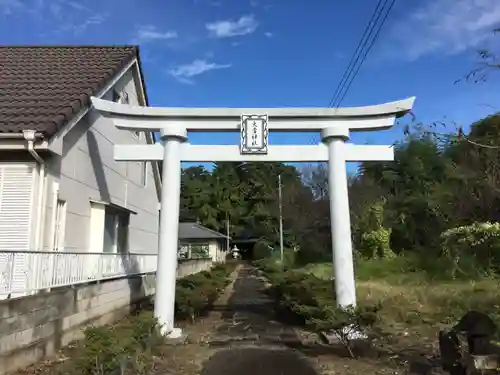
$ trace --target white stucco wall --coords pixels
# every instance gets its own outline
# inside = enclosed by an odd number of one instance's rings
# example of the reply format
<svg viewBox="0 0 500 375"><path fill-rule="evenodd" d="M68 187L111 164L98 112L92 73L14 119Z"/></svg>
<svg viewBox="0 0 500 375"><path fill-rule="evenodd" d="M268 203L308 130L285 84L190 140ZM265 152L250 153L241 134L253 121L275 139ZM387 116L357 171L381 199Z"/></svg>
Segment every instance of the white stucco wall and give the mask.
<svg viewBox="0 0 500 375"><path fill-rule="evenodd" d="M216 240L211 240L209 243L209 252L213 262L222 263L224 263L226 254L225 253L222 249L222 245L220 241Z"/></svg>
<svg viewBox="0 0 500 375"><path fill-rule="evenodd" d="M52 214L56 199L54 192L59 188L59 197L66 201L66 219L64 245L64 251L102 251L102 244L96 236L91 236L91 200L109 202L127 208L137 213L130 215L128 248L130 252L157 253L158 245L158 202L151 164L147 164L147 177L146 186L141 186L141 163L133 162L115 162L113 156L113 144L147 143L142 133L139 140L132 132L117 129L109 120L104 118L94 111L90 112L64 136L62 156L53 156L48 163L49 174L47 180L44 249L50 250L53 235ZM137 94L132 71L125 74L114 86L118 92L125 90L128 94L130 104L138 104ZM112 90L108 90L103 99L112 100Z"/></svg>

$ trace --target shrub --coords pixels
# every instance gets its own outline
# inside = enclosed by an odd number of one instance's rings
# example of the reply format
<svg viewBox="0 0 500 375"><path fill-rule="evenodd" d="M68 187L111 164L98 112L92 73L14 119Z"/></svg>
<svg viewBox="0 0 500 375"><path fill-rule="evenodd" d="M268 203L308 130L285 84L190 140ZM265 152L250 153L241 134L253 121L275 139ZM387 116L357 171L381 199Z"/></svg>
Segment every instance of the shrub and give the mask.
<svg viewBox="0 0 500 375"><path fill-rule="evenodd" d="M305 324L305 317L301 316L293 307L297 304L309 306L317 306L317 298L326 298L333 299L334 296L330 281L326 282L304 271L288 270L284 269L281 264L270 260L261 260L253 263L262 270L272 286L269 290L278 303L277 309L282 316L286 316L298 323Z"/></svg>
<svg viewBox="0 0 500 375"><path fill-rule="evenodd" d="M291 268L295 266L296 262L296 254L294 250L290 248L284 248L283 255L283 266L287 268ZM270 259L276 262L280 262L281 264L281 255L280 250L281 249L277 248L270 254L269 259Z"/></svg>
<svg viewBox="0 0 500 375"><path fill-rule="evenodd" d="M97 370L103 373L108 373L118 369L123 361L126 357L127 352L126 350L128 346L132 346L129 337L126 342L120 339L114 330L107 327L91 327L85 330L83 344L75 361L75 366L77 370L83 374L93 374Z"/></svg>
<svg viewBox="0 0 500 375"><path fill-rule="evenodd" d="M253 262L253 265L261 270L265 273L267 277L271 278L274 274L283 272L283 268L281 264L277 261L273 259L270 258L267 258L263 259L257 260Z"/></svg>
<svg viewBox="0 0 500 375"><path fill-rule="evenodd" d="M158 349L163 340L159 332L158 325L151 312L143 312L115 326L90 327L85 330L83 339L79 344L72 365L72 372L85 375L104 374L129 371L136 374L145 374L150 371L153 363L153 357L158 354Z"/></svg>
<svg viewBox="0 0 500 375"><path fill-rule="evenodd" d="M176 313L179 318L186 318L193 321L213 305L219 294L229 283L229 276L234 268L234 264L228 264L220 264L213 267L211 271L206 271L191 275L177 281L176 288L176 298L175 305Z"/></svg>
<svg viewBox="0 0 500 375"><path fill-rule="evenodd" d="M449 259L452 265L452 276L455 277L458 272L463 273L467 273L466 267L474 266L486 270L492 269L498 271L500 267L500 223L492 223L488 222L480 223L475 222L471 225L452 228L442 233L440 237L442 248L442 254Z"/></svg>
<svg viewBox="0 0 500 375"><path fill-rule="evenodd" d="M358 246L359 250L364 257L369 259L386 258L391 258L395 255L390 248L392 229L383 227L386 202L386 198L381 198L374 201L361 215L355 223L353 231L355 242Z"/></svg>
<svg viewBox="0 0 500 375"><path fill-rule="evenodd" d="M177 287L176 294L176 316L180 318L187 318L193 321L195 320L197 315L200 314L209 303L209 298L205 291L196 291L190 288L181 288Z"/></svg>
<svg viewBox="0 0 500 375"><path fill-rule="evenodd" d="M334 298L332 283L318 278L313 275L300 271L295 271L291 270L284 273L278 277L274 277L273 284L275 289L280 297L284 297L293 300L298 303L307 305L310 304L316 305L318 299L326 298L330 299Z"/></svg>
<svg viewBox="0 0 500 375"><path fill-rule="evenodd" d="M269 244L265 241L259 240L259 241L255 243L254 248L253 246L252 256L254 260L264 259L270 257L273 251L269 248Z"/></svg>
<svg viewBox="0 0 500 375"><path fill-rule="evenodd" d="M366 255L371 259L386 258L392 258L396 255L391 251L390 245L391 229L387 229L383 227L381 227L376 230L366 232L361 235L360 248L362 249L362 253Z"/></svg>
<svg viewBox="0 0 500 375"><path fill-rule="evenodd" d="M289 271L269 273L267 275L272 285L271 291L278 302L278 312L281 317L292 317L293 322L305 325L316 332L335 332L339 339L348 348L350 355L354 357L350 342L352 332L363 332L372 329L377 320L377 316L380 306L370 305L353 308L337 308L331 281L322 279L303 271L289 270Z"/></svg>
<svg viewBox="0 0 500 375"><path fill-rule="evenodd" d="M339 308L330 302L322 303L313 309L298 305L296 308L306 317L306 325L316 332L334 332L338 339L343 343L350 353L351 357L355 357L351 344L351 337L356 334L363 333L373 329L374 324L378 321L378 313L381 309L381 305Z"/></svg>
<svg viewBox="0 0 500 375"><path fill-rule="evenodd" d="M213 267L211 271L213 273L218 273L223 274L227 281L228 279L227 278L234 270L236 268L237 262L227 261L228 262L218 264Z"/></svg>

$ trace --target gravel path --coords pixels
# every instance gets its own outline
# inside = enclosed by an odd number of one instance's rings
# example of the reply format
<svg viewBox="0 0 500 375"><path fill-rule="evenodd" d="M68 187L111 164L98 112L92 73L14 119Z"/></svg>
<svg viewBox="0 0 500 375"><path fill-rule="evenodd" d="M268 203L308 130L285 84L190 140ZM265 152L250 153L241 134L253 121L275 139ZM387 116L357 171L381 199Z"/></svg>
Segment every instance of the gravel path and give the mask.
<svg viewBox="0 0 500 375"><path fill-rule="evenodd" d="M226 304L221 304L215 308L221 312L221 320L209 335L208 345L215 351L202 365L201 375L278 375L282 374L293 375L317 375L316 371L305 357L298 352L290 348L294 342L300 342L294 330L275 321L275 315L272 302L264 292L264 283L259 277L256 270L249 266L243 266L239 271L233 286L232 292Z"/></svg>

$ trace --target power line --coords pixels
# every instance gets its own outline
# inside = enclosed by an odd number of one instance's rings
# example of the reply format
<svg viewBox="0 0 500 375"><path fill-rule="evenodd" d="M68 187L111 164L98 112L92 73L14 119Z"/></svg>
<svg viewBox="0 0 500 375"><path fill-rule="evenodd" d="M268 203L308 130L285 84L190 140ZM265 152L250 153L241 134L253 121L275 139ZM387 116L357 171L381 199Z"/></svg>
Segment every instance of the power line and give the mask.
<svg viewBox="0 0 500 375"><path fill-rule="evenodd" d="M359 64L354 68L354 64L350 71L347 75L348 83L344 82L344 86L340 90L336 97L340 99L336 100L338 101L333 100L330 105L334 107L339 107L344 99L366 58L368 54L371 50L374 44L378 38L383 27L386 22L388 17L394 6L396 0L386 0L383 5L380 11L377 15L374 25L369 31L368 38L363 45L363 49L365 47L374 30L375 30L376 24L382 15L385 8L386 10L385 14L376 31L374 36L364 53ZM359 60L360 56L358 56L355 63ZM343 93L339 98L339 94L343 91ZM389 2L389 4L386 9L386 7Z"/></svg>
<svg viewBox="0 0 500 375"><path fill-rule="evenodd" d="M353 55L352 56L346 69L329 103L329 107L332 107L334 102L337 97L342 86L346 82L344 82L349 72L352 68L353 64L355 64L355 58L357 61L357 56L360 51L361 46L366 42L365 39L375 18L380 11L380 7L383 3L383 0L379 0L375 9L369 21L366 26L363 34L361 38Z"/></svg>
<svg viewBox="0 0 500 375"><path fill-rule="evenodd" d="M340 106L352 84L371 49L378 38L383 27L394 5L396 0L392 0L388 7L384 17L378 28L372 41L365 52L361 61L357 67L355 72L345 90L342 96L338 102L336 106Z"/></svg>
<svg viewBox="0 0 500 375"><path fill-rule="evenodd" d="M348 83L342 87L343 93L339 99L334 105L335 107L339 107L344 99L365 60L368 54L373 46L379 35L381 30L387 19L395 3L395 0L389 0L384 3L383 7L378 16L376 21L378 21L384 10L389 1L391 1L387 9L384 17L379 25L374 37L373 38L364 53L359 64L356 66L355 70L351 70L349 77L350 79ZM376 26L374 26L370 31L369 37L371 37Z"/></svg>

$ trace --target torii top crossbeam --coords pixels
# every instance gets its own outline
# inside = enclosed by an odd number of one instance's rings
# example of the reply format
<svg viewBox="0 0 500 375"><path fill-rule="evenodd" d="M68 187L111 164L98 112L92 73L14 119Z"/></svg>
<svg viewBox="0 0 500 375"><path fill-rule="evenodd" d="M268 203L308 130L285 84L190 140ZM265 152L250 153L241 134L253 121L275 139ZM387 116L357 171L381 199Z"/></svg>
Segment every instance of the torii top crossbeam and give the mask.
<svg viewBox="0 0 500 375"><path fill-rule="evenodd" d="M338 126L346 127L352 131L361 131L380 130L390 128L394 123L395 118L403 116L412 109L415 97L411 97L403 100L373 106L338 108L236 108L178 108L144 107L120 104L92 97L92 105L105 116L113 117L116 126L139 131L152 128L157 123L157 130L182 123L188 131L196 132L217 131L240 131L241 113L267 114L269 121L269 131L302 131L306 132L319 131L327 127Z"/></svg>

